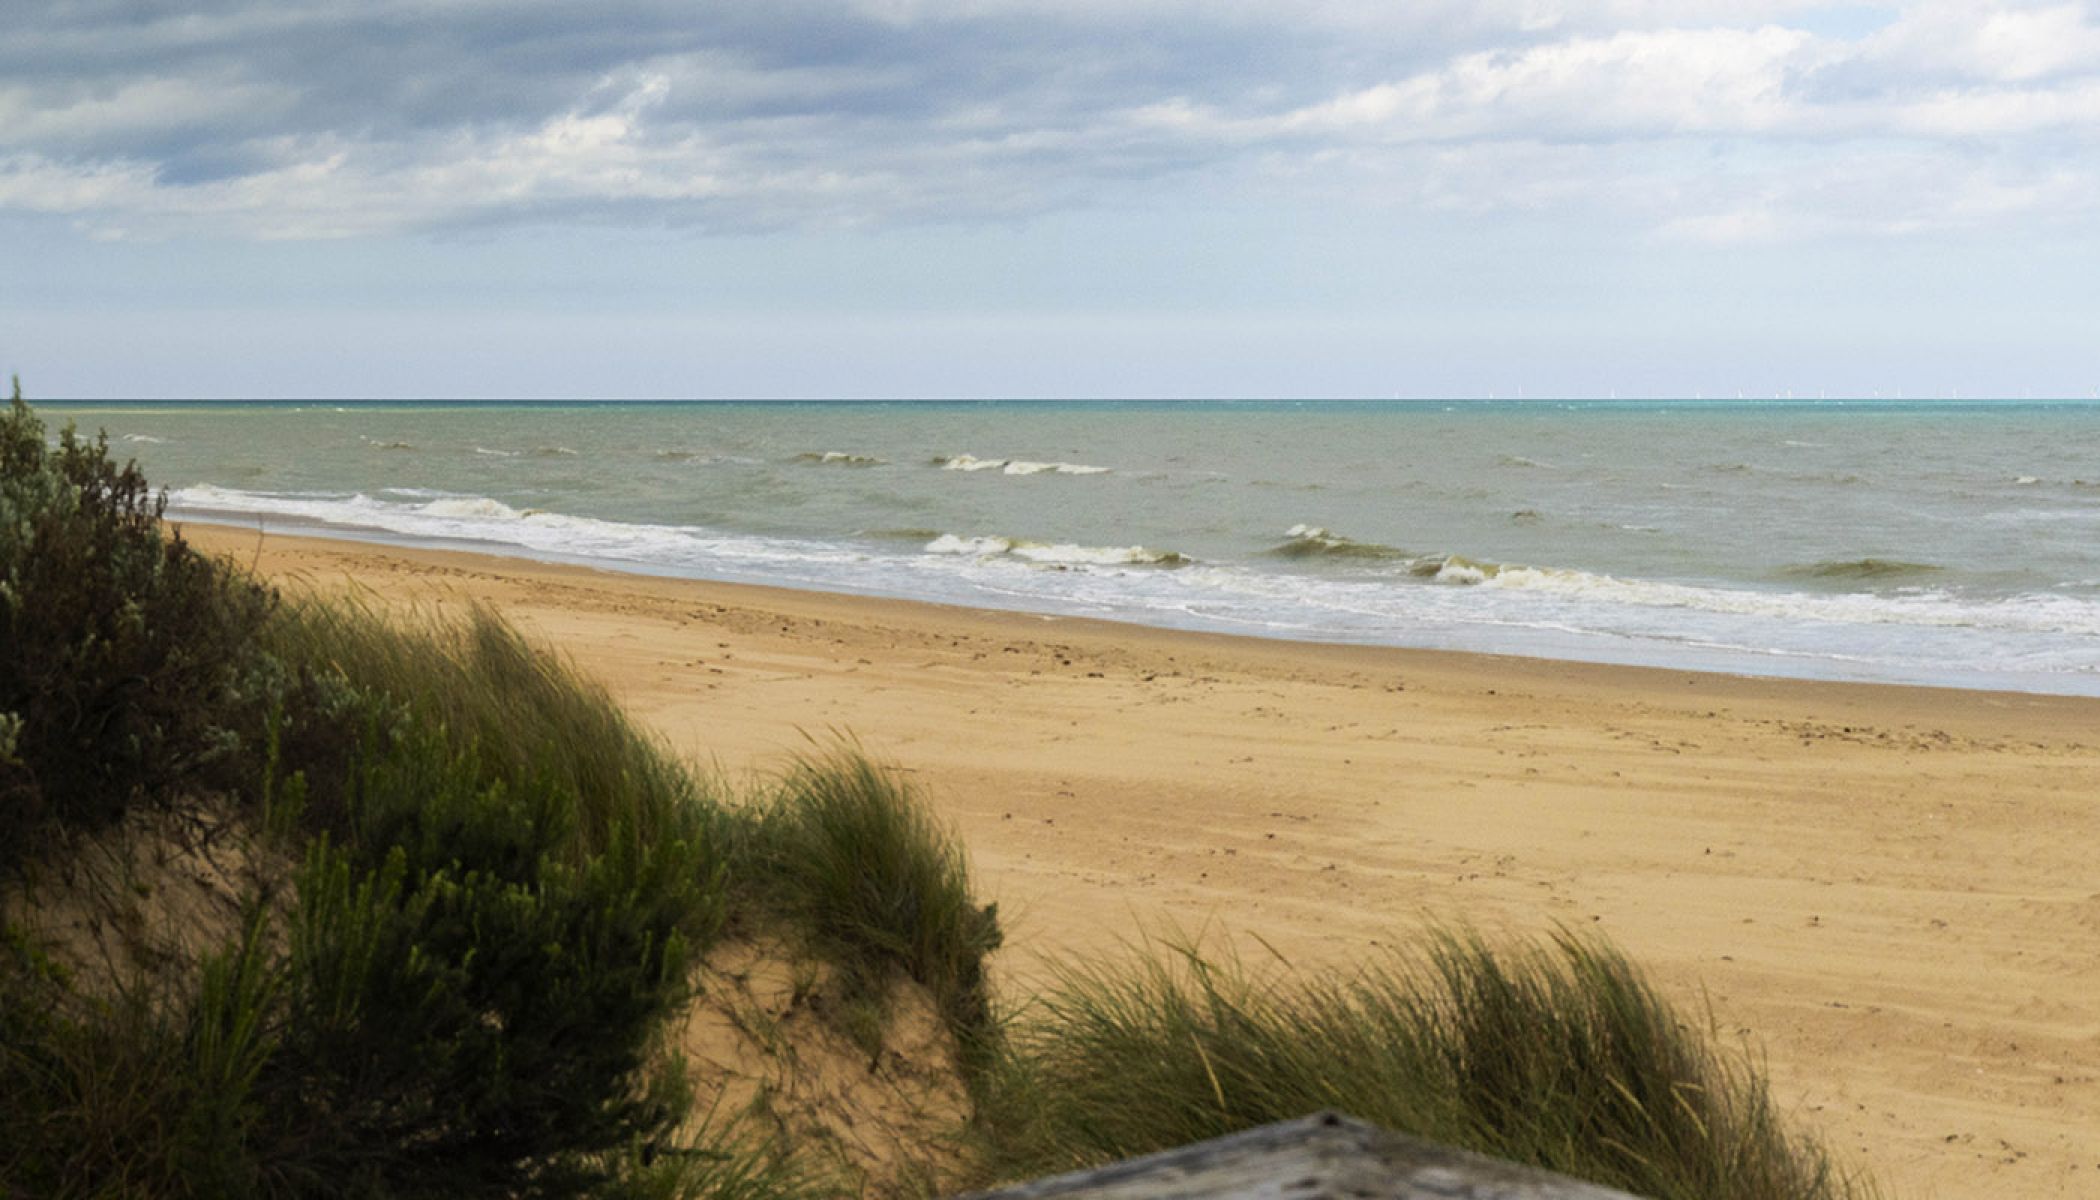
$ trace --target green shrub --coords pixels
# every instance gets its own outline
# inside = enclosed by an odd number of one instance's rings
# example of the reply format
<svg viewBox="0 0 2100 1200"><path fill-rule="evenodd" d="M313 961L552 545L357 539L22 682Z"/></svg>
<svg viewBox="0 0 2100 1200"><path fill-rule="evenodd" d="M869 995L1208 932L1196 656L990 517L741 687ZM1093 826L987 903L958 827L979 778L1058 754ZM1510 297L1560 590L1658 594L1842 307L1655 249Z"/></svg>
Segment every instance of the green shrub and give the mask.
<svg viewBox="0 0 2100 1200"><path fill-rule="evenodd" d="M270 592L195 551L160 523L166 497L155 495L133 463L118 467L109 457L106 437L84 440L69 425L49 447L42 423L17 395L0 424L0 869L24 852L34 836L53 827L90 830L114 823L134 804L164 801L186 792L230 788L253 770L244 753L274 694L275 674L254 641L274 602Z"/></svg>
<svg viewBox="0 0 2100 1200"><path fill-rule="evenodd" d="M842 750L821 759L802 762L789 772L765 808L746 854L749 886L776 911L811 936L815 949L841 968L849 1001L879 1004L893 975L899 974L926 985L969 1062L987 1052L994 1035L984 972L985 958L1002 943L995 906L978 907L972 896L963 851L894 774L881 770L858 753Z"/></svg>
<svg viewBox="0 0 2100 1200"><path fill-rule="evenodd" d="M1346 980L1264 977L1184 946L1125 965L1072 969L1010 1027L981 1118L995 1172L1006 1179L1098 1164L1330 1108L1429 1139L1569 1174L1659 1200L1814 1200L1858 1194L1864 1187L1838 1173L1818 1145L1783 1128L1759 1073L1680 1020L1623 957L1599 944L1562 935L1549 947L1494 951L1475 939L1439 935L1426 955L1392 960Z"/></svg>

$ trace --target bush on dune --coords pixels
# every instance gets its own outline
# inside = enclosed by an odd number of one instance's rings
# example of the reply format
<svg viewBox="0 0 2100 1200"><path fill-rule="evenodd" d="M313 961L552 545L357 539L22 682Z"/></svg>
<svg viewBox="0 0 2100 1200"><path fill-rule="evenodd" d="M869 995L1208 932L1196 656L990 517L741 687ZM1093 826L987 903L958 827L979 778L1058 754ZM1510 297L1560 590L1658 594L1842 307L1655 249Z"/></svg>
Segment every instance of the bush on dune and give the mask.
<svg viewBox="0 0 2100 1200"><path fill-rule="evenodd" d="M703 864L707 848L689 840L642 840L615 823L605 852L572 866L564 845L573 837L574 795L551 779L515 786L485 780L472 754L451 750L420 730L362 773L354 803L360 835L342 849L317 840L299 876L281 988L281 1035L254 1083L264 1113L256 1141L296 1150L268 1167L300 1194L559 1195L604 1182L601 1156L667 1130L678 1116L640 1086L656 1024L685 992L688 929L710 934L719 917L719 893Z"/></svg>
<svg viewBox="0 0 2100 1200"><path fill-rule="evenodd" d="M399 629L350 606L285 606L233 567L197 554L160 521L164 505L135 468L67 429L52 446L24 403L0 422L0 844L6 855L65 855L65 836L110 826L144 803L190 811L207 795L225 796L261 853L303 862L283 888L237 896L249 915L236 940L191 962L83 974L58 963L21 927L7 925L0 963L0 1193L46 1195L561 1195L600 1191L639 1169L682 1115L651 1057L657 1030L685 993L690 953L719 929L725 892L719 807L603 695L485 612L459 625ZM30 902L37 882L23 878L7 903ZM138 899L121 874L96 883Z"/></svg>
<svg viewBox="0 0 2100 1200"><path fill-rule="evenodd" d="M159 522L165 504L133 464L117 467L108 456L106 438L82 439L69 424L49 446L42 423L20 398L19 382L10 409L0 420L0 868L54 828L91 832L115 823L135 805L236 787L253 765L247 755L274 692L273 664L257 650L256 636L273 606L271 592L198 553Z"/></svg>
<svg viewBox="0 0 2100 1200"><path fill-rule="evenodd" d="M616 848L575 868L545 850L568 834L557 813L565 798L479 782L469 761L453 758L450 777L429 781L425 766L370 771L358 807L414 806L401 842L340 847L314 840L280 920L258 909L242 940L207 959L191 992L134 981L110 1001L76 993L34 970L24 947L0 974L0 1181L34 1195L561 1196L591 1194L617 1181L629 1150L661 1144L683 1110L653 1079L650 1055L660 1022L685 994L688 943L680 930L714 921L717 901L695 843L618 840ZM447 754L411 739L396 752L409 759ZM404 779L437 786L403 793Z"/></svg>

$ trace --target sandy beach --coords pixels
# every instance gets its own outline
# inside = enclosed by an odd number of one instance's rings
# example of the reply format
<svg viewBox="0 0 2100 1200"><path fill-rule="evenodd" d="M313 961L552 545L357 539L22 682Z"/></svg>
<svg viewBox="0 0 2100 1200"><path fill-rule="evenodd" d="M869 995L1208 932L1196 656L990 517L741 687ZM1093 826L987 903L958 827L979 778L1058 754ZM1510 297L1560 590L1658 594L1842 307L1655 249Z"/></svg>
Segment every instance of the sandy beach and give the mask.
<svg viewBox="0 0 2100 1200"><path fill-rule="evenodd" d="M571 656L681 752L733 774L770 770L839 732L904 769L967 843L982 889L1006 917L1008 991L1041 976L1043 954L1101 951L1170 928L1257 935L1299 967L1347 967L1434 919L1524 935L1565 927L1609 935L1687 1006L1764 1049L1780 1101L1902 1197L2100 1197L2100 700L1786 681L1447 653L1297 644L853 597L626 575L574 567L191 525L187 536L293 589L362 586L387 605L487 603Z"/></svg>

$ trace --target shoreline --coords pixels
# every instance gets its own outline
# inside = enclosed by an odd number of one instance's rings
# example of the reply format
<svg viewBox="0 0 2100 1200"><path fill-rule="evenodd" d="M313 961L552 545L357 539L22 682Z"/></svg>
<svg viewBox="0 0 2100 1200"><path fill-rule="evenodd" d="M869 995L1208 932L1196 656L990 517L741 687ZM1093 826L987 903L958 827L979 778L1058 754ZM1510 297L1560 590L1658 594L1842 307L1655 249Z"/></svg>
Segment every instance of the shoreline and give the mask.
<svg viewBox="0 0 2100 1200"><path fill-rule="evenodd" d="M1858 678L1817 672L1820 660L1773 657L1772 663L1797 662L1800 671L1738 671L1710 665L1676 666L1636 660L1556 656L1552 654L1299 637L1282 633L1157 623L1122 617L1059 612L1049 607L1015 607L972 604L958 599L919 599L878 589L844 590L837 586L791 584L748 579L704 577L642 562L601 560L549 552L497 541L421 538L380 528L345 527L299 517L270 517L237 521L227 514L198 517L177 514L164 520L186 529L197 527L239 534L383 548L409 555L427 552L577 570L618 577L690 583L700 586L745 589L774 597L813 596L930 607L964 613L1010 615L1023 618L1099 624L1116 630L1141 631L1361 653L1442 656L1510 663L1547 663L1557 668L1594 667L1606 672L1631 671L1821 686L1913 689L1938 692L2063 699L2100 704L2100 691L2076 690L2072 685L2050 690L1891 678Z"/></svg>
<svg viewBox="0 0 2100 1200"><path fill-rule="evenodd" d="M409 560L485 560L516 569L574 572L586 577L677 585L742 594L753 604L790 608L805 597L814 611L838 604L896 606L902 611L922 610L929 621L946 614L969 620L1010 619L1032 630L1049 621L1106 637L1211 640L1256 655L1259 647L1281 647L1282 655L1392 657L1391 666L1466 672L1489 663L1499 672L1592 675L1581 681L1588 686L1614 687L1625 674L1658 683L1665 677L1726 689L1728 680L1752 693L1769 684L1777 691L1827 691L1834 701L1845 691L1923 693L1959 706L1974 696L2017 705L2032 701L2089 709L2092 720L2100 721L2100 696L2080 693L1730 671L1699 667L1676 667L1464 649L1296 638L1280 635L1162 625L1118 618L966 604L954 601L903 597L876 591L853 591L695 576L633 563L614 563L530 553L526 548L499 543L435 542L389 538L385 530L348 530L281 519L261 527L224 520L171 516L164 519L192 541L232 558L239 556L221 541L304 543L394 554Z"/></svg>
<svg viewBox="0 0 2100 1200"><path fill-rule="evenodd" d="M2100 700L2044 694L1743 676L1422 649L1313 643L638 574L525 559L187 523L186 537L294 588L363 584L380 605L488 603L572 657L675 748L732 772L767 771L840 730L903 769L970 850L984 897L1000 902L1010 936L998 968L1009 991L1041 980L1043 952L1095 954L1173 926L1263 938L1301 968L1349 966L1386 949L1427 917L1534 936L1559 926L1609 935L1693 1015L1706 1001L1725 1032L1743 1030L1768 1053L1778 1101L1899 1194L2076 1196L2100 1188L2088 1131L2100 1126L2100 885L2089 864L2100 823Z"/></svg>

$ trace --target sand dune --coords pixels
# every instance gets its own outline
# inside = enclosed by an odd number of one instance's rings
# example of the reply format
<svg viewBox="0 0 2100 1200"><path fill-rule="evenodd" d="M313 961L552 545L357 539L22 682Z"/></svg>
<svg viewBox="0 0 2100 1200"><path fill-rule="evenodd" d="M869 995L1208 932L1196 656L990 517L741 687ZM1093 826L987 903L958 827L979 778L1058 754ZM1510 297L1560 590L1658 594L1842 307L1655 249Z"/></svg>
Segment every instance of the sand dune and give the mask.
<svg viewBox="0 0 2100 1200"><path fill-rule="evenodd" d="M1451 654L1279 643L859 598L637 577L503 559L190 526L192 539L299 587L367 586L385 603L486 601L569 653L679 749L735 772L768 769L836 730L903 766L964 835L985 888L1008 917L1007 980L1023 987L1045 952L1102 950L1168 924L1257 934L1300 966L1346 965L1393 943L1426 917L1533 934L1560 924L1609 934L1688 1004L1766 1048L1780 1098L1903 1196L2100 1196L2100 700L1793 682Z"/></svg>

